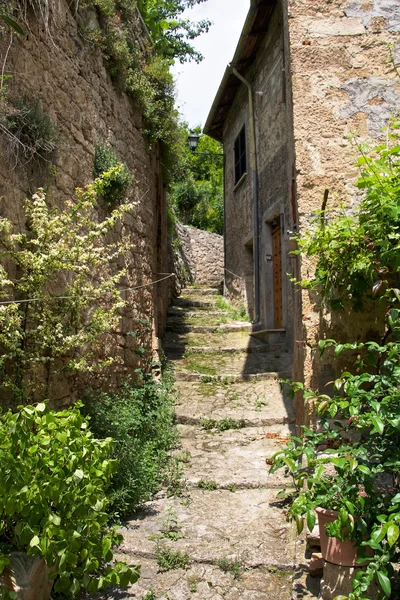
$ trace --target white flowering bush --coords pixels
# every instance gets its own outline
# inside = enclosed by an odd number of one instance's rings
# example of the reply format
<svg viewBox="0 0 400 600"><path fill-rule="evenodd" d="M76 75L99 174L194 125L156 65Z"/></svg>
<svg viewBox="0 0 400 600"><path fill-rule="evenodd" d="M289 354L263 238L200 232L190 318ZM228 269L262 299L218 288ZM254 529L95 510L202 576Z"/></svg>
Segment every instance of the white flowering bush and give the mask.
<svg viewBox="0 0 400 600"><path fill-rule="evenodd" d="M117 326L123 303L117 285L126 272L123 268L116 269L116 262L128 249L128 240L121 236L112 242L109 235L124 213L134 209L134 203L123 203L104 219L99 221L96 209L97 197L108 183L104 179L105 175L83 189L77 189L74 200L66 200L61 208L50 208L45 193L42 189L25 202L27 230L21 234L7 218L0 219L0 385L19 401L28 401L32 392L46 393L46 382L58 368L83 371L100 369L114 359L100 350L106 335Z"/></svg>

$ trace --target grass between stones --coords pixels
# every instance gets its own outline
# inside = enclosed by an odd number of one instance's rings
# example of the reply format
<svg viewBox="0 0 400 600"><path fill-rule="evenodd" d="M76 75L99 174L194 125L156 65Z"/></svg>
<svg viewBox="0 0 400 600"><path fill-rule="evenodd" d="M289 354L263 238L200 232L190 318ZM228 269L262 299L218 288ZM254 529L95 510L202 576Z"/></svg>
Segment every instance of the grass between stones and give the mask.
<svg viewBox="0 0 400 600"><path fill-rule="evenodd" d="M233 559L227 558L220 558L215 564L224 572L232 574L235 580L240 578L244 569L243 562L237 558Z"/></svg>
<svg viewBox="0 0 400 600"><path fill-rule="evenodd" d="M197 485L200 490L201 489L211 491L216 490L218 487L217 482L213 480L201 479L197 482Z"/></svg>
<svg viewBox="0 0 400 600"><path fill-rule="evenodd" d="M234 419L227 417L222 419L218 420L207 418L203 418L201 421L202 428L207 431L216 430L220 432L232 429L240 429L246 426L244 419Z"/></svg>
<svg viewBox="0 0 400 600"><path fill-rule="evenodd" d="M175 550L170 549L163 546L158 546L156 550L156 559L158 566L162 569L166 571L187 567L190 561L190 556L186 553Z"/></svg>
<svg viewBox="0 0 400 600"><path fill-rule="evenodd" d="M215 353L208 355L184 353L185 367L187 370L201 374L208 375L216 375L220 367L224 367L229 357L228 355Z"/></svg>

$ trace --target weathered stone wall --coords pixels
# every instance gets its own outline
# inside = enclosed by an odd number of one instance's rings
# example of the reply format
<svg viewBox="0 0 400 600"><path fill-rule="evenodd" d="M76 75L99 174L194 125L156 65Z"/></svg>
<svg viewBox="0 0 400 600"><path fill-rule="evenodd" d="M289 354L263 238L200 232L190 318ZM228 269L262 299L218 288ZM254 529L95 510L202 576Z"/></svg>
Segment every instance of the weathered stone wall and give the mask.
<svg viewBox="0 0 400 600"><path fill-rule="evenodd" d="M173 296L178 296L183 288L192 283L214 286L220 284L224 278L224 247L223 236L210 232L202 230L176 222L175 225L175 234L172 240L170 256L171 256L171 269L176 275L173 285Z"/></svg>
<svg viewBox="0 0 400 600"><path fill-rule="evenodd" d="M218 285L223 281L224 275L224 256L223 237L218 234L198 229L188 226L182 226L188 236L189 244L188 253L191 255L194 268L193 279L195 283L205 285Z"/></svg>
<svg viewBox="0 0 400 600"><path fill-rule="evenodd" d="M109 144L134 174L134 182L127 197L138 202L134 214L127 214L115 237L123 231L131 238L131 249L126 259L128 274L121 283L122 287L138 288L126 293L127 303L110 351L121 360L121 364L91 383L104 389L115 384L119 377L124 377L144 362L135 352L138 342L150 353L156 337L162 337L170 285L169 280L150 286L152 281L163 278L168 268L165 199L157 146L149 147L149 142L143 137L140 111L131 98L120 92L111 80L100 52L88 45L79 32L74 10L62 1L50 35L46 33L44 23L28 12L25 25L26 37L14 35L7 58L6 71L13 75L8 92L10 101L21 99L31 102L37 101L57 125L60 135L60 142L56 153L50 162L34 162L20 166L7 159L9 149L6 137L1 136L0 184L1 214L22 229L26 226L22 208L23 199L39 186L47 187L49 201L58 205L63 198L71 198L76 186L83 186L92 180L95 145L100 142ZM77 393L76 377L65 375L50 381L50 398L56 403L69 402ZM10 38L0 40L0 55L4 61ZM139 19L135 25L137 40L144 39L145 33ZM99 214L103 219L109 209L99 203ZM139 339L129 334L141 330ZM143 318L149 322L150 327L143 326ZM96 19L94 12L90 18Z"/></svg>
<svg viewBox="0 0 400 600"><path fill-rule="evenodd" d="M291 143L290 125L291 121L287 90L288 82L287 61L282 22L283 15L281 2L277 2L266 36L258 52L256 60L244 75L251 83L253 92L255 121L258 176L259 180L258 195L260 287L260 329L276 329L274 314L274 293L271 230L271 224L275 218L280 218L282 237L283 321L287 344L291 346L293 327L293 288L287 274L295 269L295 260L289 254L289 230L293 230L294 222L291 201L291 186L294 161ZM247 89L242 85L224 128L224 150L226 154L226 241L227 269L233 273L226 273L227 290L230 297L241 296L245 301L250 312L254 318L254 239L253 216L253 184L250 160L250 131L248 97ZM247 175L234 186L234 142L244 123L246 128L247 144Z"/></svg>
<svg viewBox="0 0 400 600"><path fill-rule="evenodd" d="M350 205L357 199L354 184L359 172L354 167L358 150L348 137L355 134L361 142L379 136L391 113L400 106L400 91L398 78L390 61L388 43L393 43L393 55L396 62L400 63L400 5L398 0L338 1L288 0L288 29L290 37L294 130L297 177L297 195L300 232L309 229L313 211L320 211L325 189L329 190L328 208L344 202ZM333 368L327 360L323 362L310 350L317 339L327 337L345 340L371 338L382 324L382 316L374 312L356 316L349 313L327 313L322 310L315 295L306 291L297 294L297 320L294 377L315 388L321 387L335 376ZM299 401L297 408L299 422L307 422L312 410ZM301 266L301 278L308 278L313 272L313 262L302 257Z"/></svg>

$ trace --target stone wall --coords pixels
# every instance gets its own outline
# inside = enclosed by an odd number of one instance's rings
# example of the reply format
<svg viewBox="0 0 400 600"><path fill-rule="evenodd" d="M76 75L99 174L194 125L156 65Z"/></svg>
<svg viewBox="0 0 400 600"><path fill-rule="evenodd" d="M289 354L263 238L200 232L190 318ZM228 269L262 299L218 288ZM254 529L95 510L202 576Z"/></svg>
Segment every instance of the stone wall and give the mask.
<svg viewBox="0 0 400 600"><path fill-rule="evenodd" d="M110 77L100 52L86 43L80 33L72 4L61 1L49 34L42 20L28 11L24 25L26 36L14 36L7 55L10 35L0 40L0 56L4 62L6 55L5 71L13 75L7 92L10 102L20 99L31 102L38 102L43 111L47 112L57 126L59 133L59 144L56 152L49 162L35 161L20 165L7 158L9 151L7 137L1 135L0 184L1 207L0 215L9 218L23 231L26 224L22 208L23 199L40 186L48 188L49 202L58 205L63 198L72 198L74 189L92 181L95 144L109 144L134 174L134 183L129 190L128 199L138 202L134 214L126 214L122 227L114 234L118 237L123 230L131 238L131 249L126 259L128 274L120 284L133 289L126 293L127 304L112 345L112 352L122 363L109 372L95 378L91 383L104 389L117 383L118 379L132 373L143 361L136 352L138 341L150 354L156 337L162 337L168 301L170 284L169 279L152 286L153 281L163 278L168 268L165 198L157 145L150 146L142 134L141 113L133 100L119 90ZM65 375L52 379L49 383L50 398L57 405L68 402L78 394L76 377ZM145 39L146 33L141 22L138 18L135 25L137 40ZM99 214L103 219L109 209L100 203ZM131 336L132 332L139 333L139 337ZM149 323L149 327L143 325L145 319ZM89 18L96 20L95 12Z"/></svg>
<svg viewBox="0 0 400 600"><path fill-rule="evenodd" d="M293 111L297 177L297 195L300 232L310 227L312 212L320 210L325 190L329 190L328 209L343 202L349 205L357 201L354 184L359 173L354 166L357 158L357 149L348 136L355 135L359 141L369 141L379 136L391 113L400 106L400 90L398 78L390 61L388 43L393 44L393 58L400 63L400 5L397 0L357 0L341 1L289 0L287 4L293 95ZM367 336L372 339L382 324L382 316L376 309L368 314L332 313L323 310L314 294L304 291L297 293L297 318L294 377L314 388L322 387L337 375L328 360L321 361L311 350L317 339L325 337L344 340L361 340ZM297 407L298 422L308 422L313 407L305 407L300 400ZM301 258L301 278L307 278L313 273L313 261Z"/></svg>
<svg viewBox="0 0 400 600"><path fill-rule="evenodd" d="M224 255L223 236L218 234L198 229L188 226L183 226L189 240L189 253L191 254L194 268L193 277L194 282L198 284L215 286L220 284L223 280L224 276Z"/></svg>
<svg viewBox="0 0 400 600"><path fill-rule="evenodd" d="M207 285L214 286L221 284L224 278L224 247L223 236L218 234L202 230L176 222L175 225L175 234L173 237L171 247L171 270L177 275L173 284L174 288L173 295L178 296L183 288L191 284Z"/></svg>

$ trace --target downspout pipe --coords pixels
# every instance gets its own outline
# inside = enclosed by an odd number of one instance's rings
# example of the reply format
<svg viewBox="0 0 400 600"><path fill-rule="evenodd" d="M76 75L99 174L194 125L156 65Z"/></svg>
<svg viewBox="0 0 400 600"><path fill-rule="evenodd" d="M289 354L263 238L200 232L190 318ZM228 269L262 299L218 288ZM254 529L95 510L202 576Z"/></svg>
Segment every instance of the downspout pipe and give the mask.
<svg viewBox="0 0 400 600"><path fill-rule="evenodd" d="M250 82L243 77L235 68L231 63L229 66L232 72L248 89L249 114L250 136L250 164L252 173L253 187L253 245L254 267L254 300L255 312L253 324L260 323L260 268L259 245L259 214L258 207L259 203L258 182L258 172L256 150L256 137L254 113L254 101L252 88Z"/></svg>

